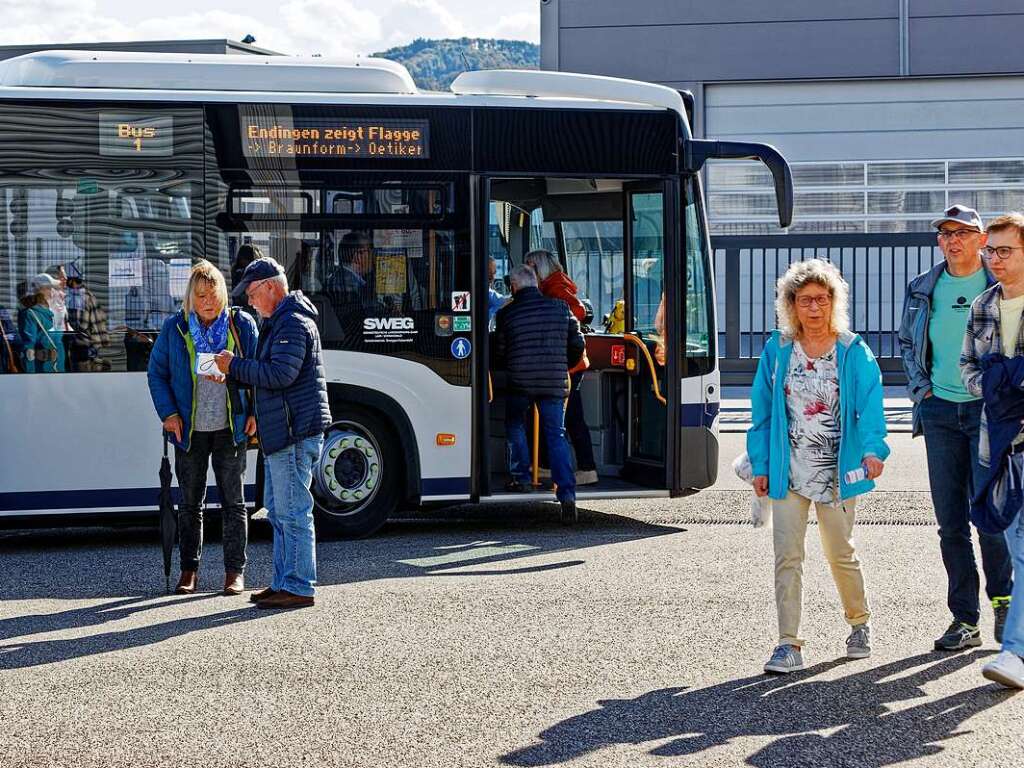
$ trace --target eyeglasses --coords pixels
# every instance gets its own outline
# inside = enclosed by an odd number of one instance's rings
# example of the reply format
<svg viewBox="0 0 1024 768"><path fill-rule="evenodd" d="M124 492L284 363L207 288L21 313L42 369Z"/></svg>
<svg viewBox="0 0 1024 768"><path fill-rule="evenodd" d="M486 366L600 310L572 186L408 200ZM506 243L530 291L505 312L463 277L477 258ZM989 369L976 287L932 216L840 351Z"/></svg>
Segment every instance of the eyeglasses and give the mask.
<svg viewBox="0 0 1024 768"><path fill-rule="evenodd" d="M263 286L266 282L265 280L261 280L251 284L246 288L245 293L246 297L251 300L255 292L259 287Z"/></svg>
<svg viewBox="0 0 1024 768"><path fill-rule="evenodd" d="M822 294L824 295L796 297L795 303L802 308L809 308L814 304L820 307L828 306L832 300L831 296Z"/></svg>
<svg viewBox="0 0 1024 768"><path fill-rule="evenodd" d="M958 229L954 230L938 230L938 239L943 240L954 239L962 243L968 236L981 234L977 230L967 229Z"/></svg>
<svg viewBox="0 0 1024 768"><path fill-rule="evenodd" d="M1014 250L1024 250L1024 246L1003 246L995 247L987 246L983 249L984 257L990 260L998 256L999 260L1004 260L1008 259Z"/></svg>

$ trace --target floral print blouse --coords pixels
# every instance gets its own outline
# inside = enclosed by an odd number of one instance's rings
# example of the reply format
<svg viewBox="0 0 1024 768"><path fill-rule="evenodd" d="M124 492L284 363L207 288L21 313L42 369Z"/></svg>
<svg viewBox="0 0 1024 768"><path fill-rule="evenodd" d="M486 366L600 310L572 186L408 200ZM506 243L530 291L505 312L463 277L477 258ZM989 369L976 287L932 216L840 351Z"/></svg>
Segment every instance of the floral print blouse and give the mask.
<svg viewBox="0 0 1024 768"><path fill-rule="evenodd" d="M835 347L819 357L809 358L798 341L794 341L787 378L784 387L789 428L790 455L789 484L792 491L816 502L835 504L838 476L838 455L840 439L840 412L837 359Z"/></svg>

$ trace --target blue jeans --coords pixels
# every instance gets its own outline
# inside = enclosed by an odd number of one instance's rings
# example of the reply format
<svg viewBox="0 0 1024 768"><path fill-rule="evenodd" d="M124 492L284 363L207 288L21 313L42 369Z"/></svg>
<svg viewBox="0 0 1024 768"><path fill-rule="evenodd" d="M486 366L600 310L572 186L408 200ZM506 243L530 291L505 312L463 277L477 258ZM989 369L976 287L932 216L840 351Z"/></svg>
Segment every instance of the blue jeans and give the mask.
<svg viewBox="0 0 1024 768"><path fill-rule="evenodd" d="M982 401L955 403L932 395L921 403L920 412L925 438L930 489L939 529L940 549L948 580L947 604L955 620L977 626L980 616L979 593L980 581L972 543L969 505L973 490L980 481L981 468L978 462L978 438ZM978 531L988 598L1010 595L1013 587L1012 566L1005 539L1002 535L985 534Z"/></svg>
<svg viewBox="0 0 1024 768"><path fill-rule="evenodd" d="M1012 652L1024 658L1024 579L1019 578L1014 582L1012 598L1003 637L1003 650ZM1019 512L1014 521L1004 533L1012 559L1013 567L1016 573L1020 574L1024 573L1024 512Z"/></svg>
<svg viewBox="0 0 1024 768"><path fill-rule="evenodd" d="M313 465L319 458L323 443L322 434L301 441L265 457L266 472L264 490L264 502L273 531L273 574L270 588L276 591L285 590L296 595L313 596L316 576L315 534L313 512L313 499L310 489Z"/></svg>
<svg viewBox="0 0 1024 768"><path fill-rule="evenodd" d="M509 394L506 399L505 426L508 470L513 480L526 485L531 483L531 459L527 441L526 428L527 411L534 402L538 407L540 418L540 430L546 442L551 469L552 480L557 486L556 494L559 501L575 501L575 478L569 446L566 438L564 426L565 400L558 398L534 398L524 395Z"/></svg>

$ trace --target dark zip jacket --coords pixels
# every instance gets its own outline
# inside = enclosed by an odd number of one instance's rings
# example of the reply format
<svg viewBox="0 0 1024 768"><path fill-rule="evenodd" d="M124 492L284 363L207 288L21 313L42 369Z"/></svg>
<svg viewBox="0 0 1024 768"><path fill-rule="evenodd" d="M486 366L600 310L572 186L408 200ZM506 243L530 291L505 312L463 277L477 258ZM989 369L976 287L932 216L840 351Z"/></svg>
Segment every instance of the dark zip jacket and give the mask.
<svg viewBox="0 0 1024 768"><path fill-rule="evenodd" d="M254 359L233 358L229 369L229 377L253 387L258 434L263 452L268 455L286 448L306 438L321 434L332 422L319 332L316 324L317 310L299 290L285 296L271 316L264 321L260 329L259 342Z"/></svg>
<svg viewBox="0 0 1024 768"><path fill-rule="evenodd" d="M570 313L568 305L562 300L544 297L536 287L527 287L517 290L511 302L499 309L495 317L495 367L507 369L509 392L539 398L566 398L569 393L568 370L579 362L585 350L585 341L580 329L579 321Z"/></svg>

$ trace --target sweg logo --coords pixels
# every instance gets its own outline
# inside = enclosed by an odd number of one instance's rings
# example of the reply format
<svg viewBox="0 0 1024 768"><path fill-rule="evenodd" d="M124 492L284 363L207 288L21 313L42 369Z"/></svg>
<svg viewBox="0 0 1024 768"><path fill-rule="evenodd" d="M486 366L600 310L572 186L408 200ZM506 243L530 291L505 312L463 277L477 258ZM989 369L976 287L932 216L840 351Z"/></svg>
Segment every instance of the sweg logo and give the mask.
<svg viewBox="0 0 1024 768"><path fill-rule="evenodd" d="M413 318L403 317L397 318L370 318L364 319L364 331L389 331L414 330L414 323Z"/></svg>

